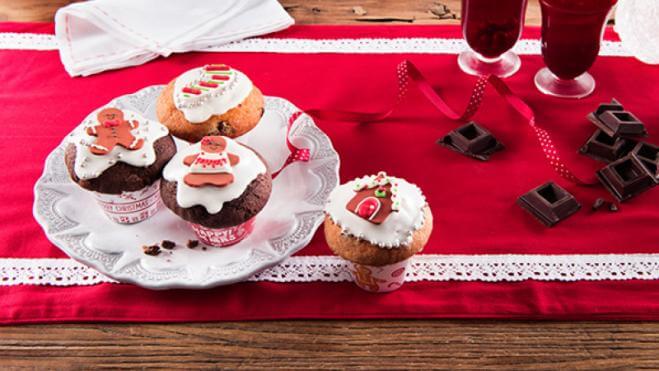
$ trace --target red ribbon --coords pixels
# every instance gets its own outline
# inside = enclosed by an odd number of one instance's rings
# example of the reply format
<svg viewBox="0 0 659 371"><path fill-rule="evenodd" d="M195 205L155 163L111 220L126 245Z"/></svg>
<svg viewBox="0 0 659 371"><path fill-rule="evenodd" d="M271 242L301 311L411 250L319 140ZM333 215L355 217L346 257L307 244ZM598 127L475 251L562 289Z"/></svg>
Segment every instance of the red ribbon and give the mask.
<svg viewBox="0 0 659 371"><path fill-rule="evenodd" d="M307 148L299 148L294 145L290 140L290 132L297 120L304 112L298 111L289 117L287 126L286 137L286 143L290 153L284 164L277 171L272 174L272 179L279 175L282 170L289 165L294 162L301 161L306 162L310 160L310 150Z"/></svg>
<svg viewBox="0 0 659 371"><path fill-rule="evenodd" d="M578 185L592 185L597 183L593 176L590 180L583 180L574 174L561 159L560 155L552 140L550 135L547 131L536 124L534 112L523 100L513 93L503 80L493 75L483 76L475 84L469 101L463 113L459 114L449 106L441 96L436 92L428 81L411 61L405 60L397 66L398 90L398 95L393 105L387 110L383 112L369 113L346 111L335 111L312 109L305 112L320 119L340 121L370 122L383 120L392 114L406 95L411 81L422 92L425 97L434 107L451 120L464 122L469 120L479 109L483 99L485 90L488 84L503 98L510 107L523 117L533 130L544 153L549 163L560 176Z"/></svg>

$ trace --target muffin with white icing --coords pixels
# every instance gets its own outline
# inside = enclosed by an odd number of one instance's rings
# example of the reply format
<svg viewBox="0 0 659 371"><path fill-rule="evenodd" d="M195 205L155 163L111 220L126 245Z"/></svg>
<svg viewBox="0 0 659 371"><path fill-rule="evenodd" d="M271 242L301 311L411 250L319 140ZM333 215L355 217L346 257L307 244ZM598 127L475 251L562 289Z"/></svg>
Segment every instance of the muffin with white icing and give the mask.
<svg viewBox="0 0 659 371"><path fill-rule="evenodd" d="M197 142L207 135L219 135L235 138L248 132L258 124L264 112L264 99L261 92L244 73L223 64L211 64L201 67L192 69L182 74L168 84L164 89L158 99L156 110L159 120L166 125L174 136L190 142Z"/></svg>
<svg viewBox="0 0 659 371"><path fill-rule="evenodd" d="M65 161L71 179L81 187L92 192L106 214L111 219L119 223L137 223L155 214L162 202L158 194L159 182L164 166L176 154L176 146L166 127L158 122L147 119L135 112L110 106L104 106L89 114L81 124L66 138Z"/></svg>
<svg viewBox="0 0 659 371"><path fill-rule="evenodd" d="M212 246L223 247L232 245L242 240L251 232L256 215L264 208L270 196L272 185L271 176L262 158L252 149L229 138L221 136L206 136L199 142L179 151L164 169L160 192L165 205L177 215L188 222L203 243Z"/></svg>
<svg viewBox="0 0 659 371"><path fill-rule="evenodd" d="M326 215L324 226L326 240L330 248L334 253L351 262L351 271L356 284L367 291L378 292L392 291L402 285L408 258L421 251L428 241L432 230L433 221L430 209L423 194L419 188L403 179L390 176L380 171L377 175L365 176L338 186L331 192L325 209Z"/></svg>

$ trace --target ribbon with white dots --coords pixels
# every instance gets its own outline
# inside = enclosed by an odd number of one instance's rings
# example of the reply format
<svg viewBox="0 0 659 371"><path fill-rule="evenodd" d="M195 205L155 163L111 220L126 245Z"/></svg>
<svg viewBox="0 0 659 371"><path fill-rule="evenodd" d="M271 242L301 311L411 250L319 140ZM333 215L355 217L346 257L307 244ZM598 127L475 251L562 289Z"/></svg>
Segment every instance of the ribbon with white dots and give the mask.
<svg viewBox="0 0 659 371"><path fill-rule="evenodd" d="M306 162L310 160L310 150L307 148L300 148L296 146L291 142L290 137L290 132L292 128L297 120L304 112L298 111L289 117L287 128L286 137L286 144L290 152L290 153L286 160L280 169L273 173L272 176L274 178L287 166L294 162L301 161Z"/></svg>
<svg viewBox="0 0 659 371"><path fill-rule="evenodd" d="M475 115L479 109L484 97L487 85L492 86L499 95L504 98L508 105L524 118L535 133L542 150L553 169L562 177L571 182L581 185L590 185L597 184L595 178L584 180L573 173L562 160L558 150L547 131L536 124L534 112L523 100L513 93L503 80L493 75L483 76L478 79L474 87L464 112L460 114L451 108L437 92L414 64L408 60L404 60L397 67L396 73L398 82L398 92L395 103L387 110L383 112L369 113L313 109L305 112L320 119L342 121L372 122L382 120L390 116L403 101L409 90L410 82L414 82L416 87L421 91L426 99L432 103L434 107L451 120L465 122Z"/></svg>

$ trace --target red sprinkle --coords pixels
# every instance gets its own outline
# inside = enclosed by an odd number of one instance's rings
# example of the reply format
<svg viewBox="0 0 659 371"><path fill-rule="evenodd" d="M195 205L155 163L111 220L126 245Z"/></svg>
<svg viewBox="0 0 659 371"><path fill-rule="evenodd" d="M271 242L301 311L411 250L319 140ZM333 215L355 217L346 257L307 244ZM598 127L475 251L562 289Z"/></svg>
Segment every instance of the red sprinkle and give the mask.
<svg viewBox="0 0 659 371"><path fill-rule="evenodd" d="M185 87L181 90L185 93L193 94L197 95L201 94L201 90L196 89L188 87Z"/></svg>
<svg viewBox="0 0 659 371"><path fill-rule="evenodd" d="M208 82L202 81L198 83L200 84L198 85L206 87L215 88L219 85L213 82Z"/></svg>
<svg viewBox="0 0 659 371"><path fill-rule="evenodd" d="M218 65L209 65L205 66L205 70L208 71L227 71L230 69L229 66L222 64Z"/></svg>
<svg viewBox="0 0 659 371"><path fill-rule="evenodd" d="M226 75L212 75L212 79L215 80L222 80L224 81L229 80L230 77Z"/></svg>

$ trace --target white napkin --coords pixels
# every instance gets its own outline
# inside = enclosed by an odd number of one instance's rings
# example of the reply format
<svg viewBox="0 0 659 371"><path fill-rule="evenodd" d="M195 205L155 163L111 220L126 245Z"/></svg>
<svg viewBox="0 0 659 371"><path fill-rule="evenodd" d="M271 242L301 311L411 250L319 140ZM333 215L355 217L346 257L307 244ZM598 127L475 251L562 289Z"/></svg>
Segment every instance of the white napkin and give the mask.
<svg viewBox="0 0 659 371"><path fill-rule="evenodd" d="M97 0L71 4L58 10L55 16L55 29L62 61L67 72L72 76L84 76L107 70L142 64L159 56L167 56L174 52L197 51L250 37L280 30L288 27L295 22L276 0L199 0L189 1L167 0Z"/></svg>
<svg viewBox="0 0 659 371"><path fill-rule="evenodd" d="M633 54L639 61L649 64L659 64L659 1L655 0L621 0L617 5L615 21L615 28L621 39L623 46Z"/></svg>

